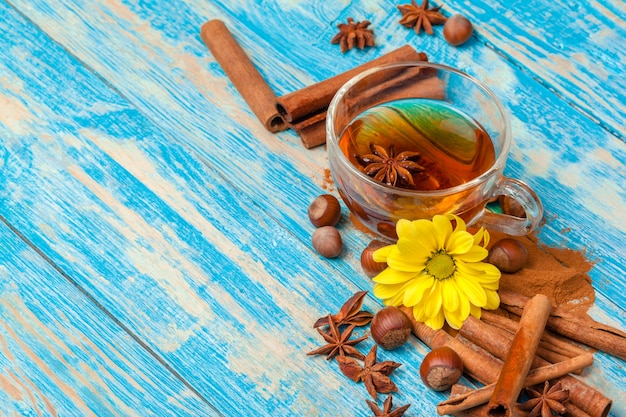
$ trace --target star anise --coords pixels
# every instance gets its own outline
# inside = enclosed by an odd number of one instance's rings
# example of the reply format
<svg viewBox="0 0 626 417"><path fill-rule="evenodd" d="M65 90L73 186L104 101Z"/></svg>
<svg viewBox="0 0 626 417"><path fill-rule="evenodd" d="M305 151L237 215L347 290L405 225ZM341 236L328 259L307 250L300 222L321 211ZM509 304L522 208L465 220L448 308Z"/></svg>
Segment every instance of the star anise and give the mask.
<svg viewBox="0 0 626 417"><path fill-rule="evenodd" d="M411 160L419 156L419 152L405 151L395 156L394 145L390 145L388 149L372 143L370 146L371 154L355 155L356 160L364 167L365 174L379 181L391 186L407 187L414 186L414 181L412 175L413 172L423 171L424 167Z"/></svg>
<svg viewBox="0 0 626 417"><path fill-rule="evenodd" d="M377 393L388 393L397 391L396 384L388 377L392 372L402 364L392 361L376 362L377 346L375 343L365 358L363 367L355 359L347 357L337 357L337 361L342 372L349 378L356 382L363 381L368 392L375 401L377 397Z"/></svg>
<svg viewBox="0 0 626 417"><path fill-rule="evenodd" d="M380 409L377 404L369 400L366 400L367 404L374 413L375 417L402 417L410 406L410 404L405 405L396 409L392 411L392 395L390 394L384 402L383 405L383 410Z"/></svg>
<svg viewBox="0 0 626 417"><path fill-rule="evenodd" d="M566 412L564 404L567 400L569 396L569 392L567 389L563 389L561 384L559 381L551 387L548 381L546 381L542 392L540 392L531 388L525 388L531 398L519 406L521 410L530 411L527 417L553 417L554 413L560 415Z"/></svg>
<svg viewBox="0 0 626 417"><path fill-rule="evenodd" d="M367 291L361 291L356 293L345 302L338 313L330 316L332 320L337 326L354 324L356 326L363 326L369 323L373 319L373 314L367 311L361 310ZM325 316L318 319L313 326L315 328L327 325L329 324L329 316Z"/></svg>
<svg viewBox="0 0 626 417"><path fill-rule="evenodd" d="M331 39L331 43L335 44L339 43L341 48L341 52L344 53L356 46L360 49L363 49L367 46L374 46L375 44L373 30L367 28L370 24L368 20L356 22L350 16L347 20L348 24L342 23L337 25L339 32Z"/></svg>
<svg viewBox="0 0 626 417"><path fill-rule="evenodd" d="M415 0L411 0L411 5L401 5L397 6L403 16L399 23L407 27L414 27L415 31L418 35L423 27L425 31L428 35L433 35L432 25L439 25L446 22L447 18L439 12L441 6L435 7L429 9L429 0L423 0L421 6L417 6Z"/></svg>
<svg viewBox="0 0 626 417"><path fill-rule="evenodd" d="M340 333L337 325L332 320L329 314L328 319L330 330L328 334L318 328L317 330L327 343L327 344L313 351L307 353L307 355L327 354L327 361L337 356L338 357L351 356L362 360L365 356L353 346L368 338L367 334L359 338L350 340L353 331L356 326L353 324L348 327L341 333Z"/></svg>

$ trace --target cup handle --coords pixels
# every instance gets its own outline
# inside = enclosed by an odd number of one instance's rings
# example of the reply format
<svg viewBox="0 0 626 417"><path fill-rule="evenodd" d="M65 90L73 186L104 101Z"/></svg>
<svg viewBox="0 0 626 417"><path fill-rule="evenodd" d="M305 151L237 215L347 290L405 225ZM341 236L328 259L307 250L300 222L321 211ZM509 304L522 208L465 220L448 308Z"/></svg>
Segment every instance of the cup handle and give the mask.
<svg viewBox="0 0 626 417"><path fill-rule="evenodd" d="M522 218L493 212L485 208L477 222L490 230L499 231L511 235L520 236L528 234L539 225L543 217L543 206L537 194L527 185L524 182L506 177L502 177L493 191L492 196L498 196L503 195L511 198L518 202L525 211L526 217Z"/></svg>

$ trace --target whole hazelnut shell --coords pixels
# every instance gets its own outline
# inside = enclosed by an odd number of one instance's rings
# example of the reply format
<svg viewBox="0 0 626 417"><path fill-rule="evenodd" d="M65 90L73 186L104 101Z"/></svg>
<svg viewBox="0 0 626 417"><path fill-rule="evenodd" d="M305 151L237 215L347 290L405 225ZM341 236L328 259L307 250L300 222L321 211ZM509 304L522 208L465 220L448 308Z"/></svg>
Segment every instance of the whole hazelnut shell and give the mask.
<svg viewBox="0 0 626 417"><path fill-rule="evenodd" d="M497 242L491 247L487 261L497 267L502 272L511 274L519 271L525 266L528 260L528 251L524 245L518 240L511 238L503 238Z"/></svg>
<svg viewBox="0 0 626 417"><path fill-rule="evenodd" d="M387 265L385 262L378 262L373 259L373 254L376 250L380 248L389 245L383 241L377 240L372 240L368 245L362 252L360 258L361 266L364 272L367 276L371 278L375 276L379 273L386 269Z"/></svg>
<svg viewBox="0 0 626 417"><path fill-rule="evenodd" d="M526 218L526 213L524 209L518 201L510 197L503 195L499 197L499 203L503 213L509 215L520 218Z"/></svg>
<svg viewBox="0 0 626 417"><path fill-rule="evenodd" d="M337 257L341 254L343 247L342 239L338 230L332 226L324 226L315 230L312 236L312 244L315 250L322 256L326 258L333 258Z"/></svg>
<svg viewBox="0 0 626 417"><path fill-rule="evenodd" d="M316 227L331 226L335 226L338 222L341 216L341 207L337 198L330 194L324 194L315 198L308 208L308 216L312 224Z"/></svg>
<svg viewBox="0 0 626 417"><path fill-rule="evenodd" d="M377 344L386 350L391 350L397 348L405 343L410 336L412 327L409 319L404 312L398 308L393 306L388 306L378 311L373 317L370 326L371 336Z"/></svg>
<svg viewBox="0 0 626 417"><path fill-rule="evenodd" d="M464 369L462 361L457 353L449 347L445 346L434 349L425 356L420 367L420 376L425 385L436 391L443 391L448 389L460 379Z"/></svg>
<svg viewBox="0 0 626 417"><path fill-rule="evenodd" d="M470 38L473 32L473 25L464 15L456 14L449 18L444 25L443 30L443 35L445 39L450 45L457 46L467 42Z"/></svg>

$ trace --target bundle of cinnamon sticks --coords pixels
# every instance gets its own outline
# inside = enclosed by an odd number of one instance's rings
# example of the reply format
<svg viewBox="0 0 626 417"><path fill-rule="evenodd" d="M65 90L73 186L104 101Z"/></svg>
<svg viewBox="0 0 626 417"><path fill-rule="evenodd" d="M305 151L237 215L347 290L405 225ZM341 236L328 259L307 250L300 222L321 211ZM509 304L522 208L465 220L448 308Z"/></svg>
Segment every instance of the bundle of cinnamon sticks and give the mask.
<svg viewBox="0 0 626 417"><path fill-rule="evenodd" d="M547 297L540 295L531 298L516 293L500 291L502 310L512 312L510 318L500 313L483 311L480 320L473 317L468 318L458 332L435 331L423 324L415 321L409 308L404 311L412 321L414 334L433 349L445 345L455 350L462 359L467 374L486 385L482 388L474 390L460 386L453 387L450 399L442 402L437 407L438 414L443 415L488 417L493 416L522 416L527 414L519 410L518 403L522 389L548 381L561 384L562 389L569 392L569 399L564 404L565 416L582 417L607 417L613 401L575 376L594 362L590 348L599 349L624 359L626 355L626 333L588 318L568 315L558 307L554 307Z"/></svg>
<svg viewBox="0 0 626 417"><path fill-rule="evenodd" d="M327 109L332 99L341 86L358 74L370 68L386 64L413 61L427 61L426 53L416 51L412 46L406 45L340 74L296 91L277 97L223 22L219 20L210 20L201 26L201 37L230 80L262 124L271 132L275 133L291 128L299 135L305 148L311 148L324 144L326 140L325 122Z"/></svg>

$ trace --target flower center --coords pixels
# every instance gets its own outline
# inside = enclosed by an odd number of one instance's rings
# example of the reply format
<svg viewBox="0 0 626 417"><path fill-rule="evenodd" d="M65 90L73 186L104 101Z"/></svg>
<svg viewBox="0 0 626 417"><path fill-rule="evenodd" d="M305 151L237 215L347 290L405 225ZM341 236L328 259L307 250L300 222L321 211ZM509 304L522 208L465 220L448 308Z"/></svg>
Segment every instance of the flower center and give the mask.
<svg viewBox="0 0 626 417"><path fill-rule="evenodd" d="M453 257L443 250L434 253L425 263L425 271L436 279L441 280L445 280L452 277L456 270L456 266Z"/></svg>

